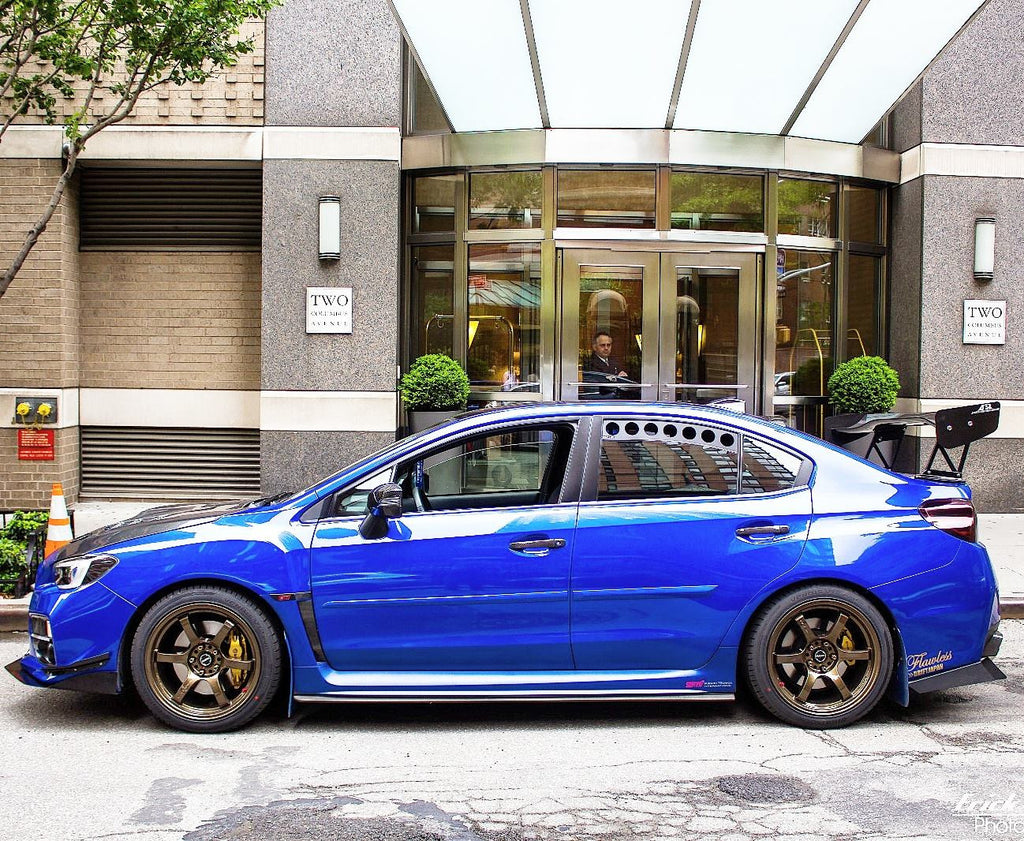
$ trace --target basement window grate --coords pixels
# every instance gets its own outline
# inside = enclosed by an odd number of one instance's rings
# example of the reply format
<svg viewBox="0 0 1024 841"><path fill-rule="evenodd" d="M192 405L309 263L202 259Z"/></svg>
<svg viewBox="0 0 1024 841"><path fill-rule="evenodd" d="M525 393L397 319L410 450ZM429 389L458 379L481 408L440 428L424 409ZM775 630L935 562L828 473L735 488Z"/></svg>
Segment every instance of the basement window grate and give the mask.
<svg viewBox="0 0 1024 841"><path fill-rule="evenodd" d="M260 491L260 434L258 429L216 429L117 427L80 427L82 476L81 497L135 499L223 499L255 497Z"/></svg>
<svg viewBox="0 0 1024 841"><path fill-rule="evenodd" d="M261 246L262 205L262 171L258 169L144 168L85 167L81 170L80 191L80 250L259 250Z"/></svg>

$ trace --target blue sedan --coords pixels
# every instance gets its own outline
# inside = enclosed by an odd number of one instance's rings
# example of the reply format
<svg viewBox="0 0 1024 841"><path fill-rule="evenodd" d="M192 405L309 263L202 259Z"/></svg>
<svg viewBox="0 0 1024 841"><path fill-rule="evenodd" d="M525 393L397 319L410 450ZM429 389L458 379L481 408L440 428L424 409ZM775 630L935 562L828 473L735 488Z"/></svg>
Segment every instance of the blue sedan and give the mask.
<svg viewBox="0 0 1024 841"><path fill-rule="evenodd" d="M978 541L970 490L961 482L894 474L816 439L755 418L706 407L608 402L578 404L527 404L472 413L397 443L296 494L244 504L163 507L86 535L50 556L40 568L30 608L30 652L6 668L27 685L118 693L131 683L157 719L185 731L214 732L238 728L255 718L279 692L299 702L635 699L730 700L742 686L773 715L798 727L837 728L862 718L886 695L905 705L917 693L1003 677L991 660L1000 644L997 586L986 550Z"/></svg>

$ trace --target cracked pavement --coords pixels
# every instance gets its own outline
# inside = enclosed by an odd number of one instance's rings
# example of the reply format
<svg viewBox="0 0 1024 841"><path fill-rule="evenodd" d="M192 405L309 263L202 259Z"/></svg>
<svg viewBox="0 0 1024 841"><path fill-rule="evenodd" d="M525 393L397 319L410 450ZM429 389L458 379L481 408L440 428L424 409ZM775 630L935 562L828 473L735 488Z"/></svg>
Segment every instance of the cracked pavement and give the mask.
<svg viewBox="0 0 1024 841"><path fill-rule="evenodd" d="M275 712L240 733L200 737L167 730L130 699L28 689L5 676L0 681L0 811L0 839L92 839L173 841L336 839L343 841L551 841L706 838L711 839L947 839L1024 837L1024 785L1020 758L1024 745L1024 621L1003 621L1005 640L998 663L1009 679L917 698L907 711L887 704L852 728L822 732L794 729L766 717L750 703L696 703L409 705L301 705L290 720ZM21 656L28 642L25 634L1 634L0 663Z"/></svg>

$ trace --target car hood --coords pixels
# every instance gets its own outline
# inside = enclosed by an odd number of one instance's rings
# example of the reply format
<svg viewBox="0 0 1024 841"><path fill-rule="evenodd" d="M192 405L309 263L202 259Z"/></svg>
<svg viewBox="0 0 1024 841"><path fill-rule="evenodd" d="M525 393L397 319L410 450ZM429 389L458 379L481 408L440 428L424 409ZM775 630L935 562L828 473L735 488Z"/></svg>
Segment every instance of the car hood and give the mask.
<svg viewBox="0 0 1024 841"><path fill-rule="evenodd" d="M253 508L253 501L235 501L212 503L164 505L145 510L129 519L100 528L72 541L53 560L89 553L109 546L175 529L212 521L226 515Z"/></svg>

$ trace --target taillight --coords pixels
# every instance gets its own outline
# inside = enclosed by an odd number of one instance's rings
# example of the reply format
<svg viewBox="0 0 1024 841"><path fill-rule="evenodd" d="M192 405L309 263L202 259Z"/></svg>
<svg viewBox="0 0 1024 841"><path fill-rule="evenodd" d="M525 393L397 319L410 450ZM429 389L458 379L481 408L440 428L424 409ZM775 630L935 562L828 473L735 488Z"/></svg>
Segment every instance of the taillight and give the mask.
<svg viewBox="0 0 1024 841"><path fill-rule="evenodd" d="M923 518L936 527L961 539L971 542L976 542L977 536L977 520L975 510L970 500L962 499L941 499L925 501L919 508L919 512Z"/></svg>

